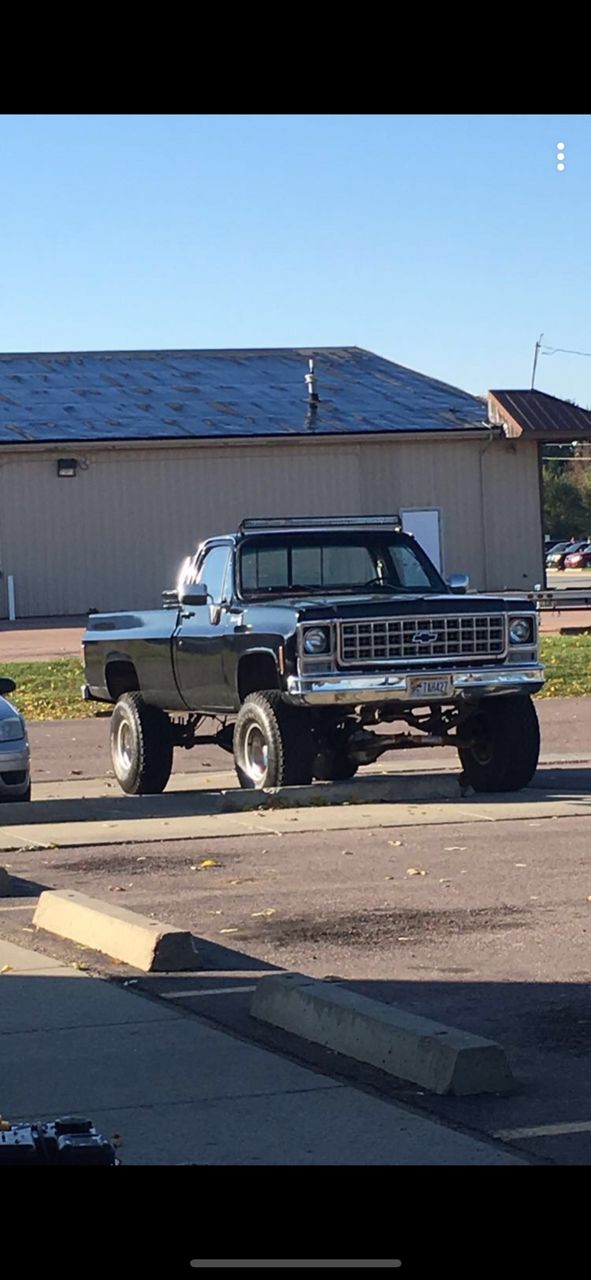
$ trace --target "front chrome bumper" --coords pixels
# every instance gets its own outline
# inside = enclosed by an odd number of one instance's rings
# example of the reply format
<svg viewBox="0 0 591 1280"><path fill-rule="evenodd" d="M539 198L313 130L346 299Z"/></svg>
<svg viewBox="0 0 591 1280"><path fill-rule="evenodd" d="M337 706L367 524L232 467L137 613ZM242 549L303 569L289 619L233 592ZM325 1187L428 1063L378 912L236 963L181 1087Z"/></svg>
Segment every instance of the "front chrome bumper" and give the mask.
<svg viewBox="0 0 591 1280"><path fill-rule="evenodd" d="M459 699L468 700L485 696L517 693L536 694L544 685L544 666L536 663L517 667L506 665L500 668L470 669L458 672L434 671L373 675L353 675L347 674L288 677L286 691L290 701L299 705L364 705L370 703L399 702L411 706L429 705L436 702L449 703ZM419 678L430 680L450 680L450 692L443 695L431 694L419 697L410 692L411 682Z"/></svg>

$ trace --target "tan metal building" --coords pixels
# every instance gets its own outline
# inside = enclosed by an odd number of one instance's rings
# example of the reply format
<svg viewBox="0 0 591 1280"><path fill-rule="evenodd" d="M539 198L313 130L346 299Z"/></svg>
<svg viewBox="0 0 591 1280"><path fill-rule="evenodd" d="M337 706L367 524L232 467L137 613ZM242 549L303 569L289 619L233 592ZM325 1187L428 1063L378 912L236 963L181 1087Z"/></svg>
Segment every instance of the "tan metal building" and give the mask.
<svg viewBox="0 0 591 1280"><path fill-rule="evenodd" d="M231 531L246 516L401 512L405 527L414 532L445 573L466 572L478 590L529 589L544 579L538 447L535 437L508 438L502 423L490 424L486 401L355 348L260 351L57 354L0 356L0 616L82 615L89 610L158 607L161 590L174 584L179 564L204 536Z"/></svg>

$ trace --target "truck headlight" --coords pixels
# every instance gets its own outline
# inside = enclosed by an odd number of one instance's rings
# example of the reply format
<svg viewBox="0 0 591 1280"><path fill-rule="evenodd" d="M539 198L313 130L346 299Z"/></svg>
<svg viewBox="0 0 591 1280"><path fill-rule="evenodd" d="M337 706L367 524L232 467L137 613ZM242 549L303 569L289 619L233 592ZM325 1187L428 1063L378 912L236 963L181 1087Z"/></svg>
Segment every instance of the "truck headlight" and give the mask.
<svg viewBox="0 0 591 1280"><path fill-rule="evenodd" d="M328 630L323 628L311 628L305 632L303 646L305 653L312 655L318 655L327 652L329 648L329 637Z"/></svg>
<svg viewBox="0 0 591 1280"><path fill-rule="evenodd" d="M509 635L511 643L516 644L526 644L531 642L533 638L533 625L531 619L527 618L513 618L510 623Z"/></svg>
<svg viewBox="0 0 591 1280"><path fill-rule="evenodd" d="M22 721L16 717L11 717L0 720L0 741L10 741L25 738L24 729Z"/></svg>

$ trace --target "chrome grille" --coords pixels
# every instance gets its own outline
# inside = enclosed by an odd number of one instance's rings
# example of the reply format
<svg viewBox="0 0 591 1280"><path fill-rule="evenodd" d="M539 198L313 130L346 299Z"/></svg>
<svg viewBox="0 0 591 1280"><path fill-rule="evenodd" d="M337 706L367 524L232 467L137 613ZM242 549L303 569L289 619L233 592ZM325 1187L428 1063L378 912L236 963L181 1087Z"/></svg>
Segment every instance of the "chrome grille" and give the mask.
<svg viewBox="0 0 591 1280"><path fill-rule="evenodd" d="M404 660L420 662L497 658L505 653L505 619L503 614L486 614L427 617L394 617L351 621L339 623L339 659L342 665L360 665L388 663Z"/></svg>

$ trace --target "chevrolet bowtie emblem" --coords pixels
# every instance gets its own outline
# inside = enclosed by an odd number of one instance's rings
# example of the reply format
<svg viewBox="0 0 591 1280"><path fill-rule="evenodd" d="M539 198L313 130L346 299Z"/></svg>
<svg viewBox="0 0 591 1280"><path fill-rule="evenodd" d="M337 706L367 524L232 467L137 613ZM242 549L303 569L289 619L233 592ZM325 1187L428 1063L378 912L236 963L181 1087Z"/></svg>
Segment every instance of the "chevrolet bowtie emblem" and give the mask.
<svg viewBox="0 0 591 1280"><path fill-rule="evenodd" d="M435 631L429 631L428 630L415 632L411 638L411 643L420 646L426 646L435 643L438 638L438 633Z"/></svg>

